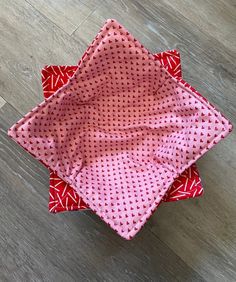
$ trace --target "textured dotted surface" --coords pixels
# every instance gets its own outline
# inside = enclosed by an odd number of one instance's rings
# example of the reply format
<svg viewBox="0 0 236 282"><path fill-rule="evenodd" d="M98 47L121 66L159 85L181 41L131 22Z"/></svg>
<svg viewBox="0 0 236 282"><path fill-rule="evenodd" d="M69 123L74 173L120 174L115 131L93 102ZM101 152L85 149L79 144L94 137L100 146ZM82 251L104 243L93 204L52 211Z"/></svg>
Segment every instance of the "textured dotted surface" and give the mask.
<svg viewBox="0 0 236 282"><path fill-rule="evenodd" d="M84 202L78 192L62 179L55 172L50 169L49 207L49 211L53 213L68 211L83 210L89 208ZM203 189L196 164L193 164L178 176L174 181L166 193L162 200L164 202L177 201L201 196L203 193ZM43 68L41 73L42 77L42 84L44 97L47 98L54 94L57 90L67 83L69 78L76 72L78 66L62 66L48 65ZM155 60L158 60L168 71L171 75L178 79L182 78L180 55L177 50L168 50L154 55ZM191 88L191 86L185 82L185 87Z"/></svg>

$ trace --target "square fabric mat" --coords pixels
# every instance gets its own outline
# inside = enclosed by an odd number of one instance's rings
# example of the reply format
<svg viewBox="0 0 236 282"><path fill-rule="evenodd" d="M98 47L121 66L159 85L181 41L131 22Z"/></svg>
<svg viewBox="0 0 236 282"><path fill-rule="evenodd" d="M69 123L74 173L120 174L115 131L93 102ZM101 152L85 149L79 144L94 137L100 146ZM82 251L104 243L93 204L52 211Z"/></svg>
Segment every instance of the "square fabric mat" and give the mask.
<svg viewBox="0 0 236 282"><path fill-rule="evenodd" d="M76 191L67 183L57 176L56 172L50 171L49 205L49 211L54 213L66 211L84 210L89 209ZM190 198L194 198L203 195L203 190L199 174L196 166L194 163L178 177L171 186L162 200L168 202L182 200ZM44 97L47 98L53 94L60 88L67 83L70 77L72 77L78 66L45 66L42 70L41 74L42 76L42 82ZM154 55L155 59L159 61L176 79L181 79L182 74L181 70L180 55L177 50L170 50Z"/></svg>
<svg viewBox="0 0 236 282"><path fill-rule="evenodd" d="M65 181L77 191L87 205L119 234L126 239L131 239L140 229L155 210L173 182L178 176L231 131L232 127L229 121L193 90L186 87L169 73L127 30L114 20L108 20L96 37L80 62L74 76L69 79L68 83L26 115L9 130L9 135L28 151L54 171Z"/></svg>

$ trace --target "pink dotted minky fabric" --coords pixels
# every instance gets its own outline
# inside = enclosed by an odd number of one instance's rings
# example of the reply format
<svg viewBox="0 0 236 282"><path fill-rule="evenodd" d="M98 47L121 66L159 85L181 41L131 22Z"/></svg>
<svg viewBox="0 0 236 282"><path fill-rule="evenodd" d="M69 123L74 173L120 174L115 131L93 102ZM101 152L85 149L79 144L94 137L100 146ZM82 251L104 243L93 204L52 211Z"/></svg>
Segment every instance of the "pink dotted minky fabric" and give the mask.
<svg viewBox="0 0 236 282"><path fill-rule="evenodd" d="M84 202L78 193L69 185L64 181L54 172L50 169L49 207L49 211L53 213L67 211L84 210L89 208ZM177 178L175 180L165 195L162 201L168 202L181 200L198 197L203 194L203 190L200 177L195 163L187 169ZM69 78L71 78L79 66L57 66L53 65L49 66L48 65L43 68L41 73L42 77L42 85L45 98L47 98L54 94L58 89L68 82ZM182 75L180 57L178 50L168 50L154 55L155 59L159 61L168 71L171 74L177 79L181 79ZM186 84L187 88L191 86Z"/></svg>
<svg viewBox="0 0 236 282"><path fill-rule="evenodd" d="M160 64L149 51L142 46L127 30L114 20L108 20L96 37L80 62L77 70L69 82L54 94L35 108L9 130L9 135L28 151L34 155L77 191L87 205L119 234L126 239L130 239L137 233L157 207L173 182L180 174L231 131L232 125L202 97L172 76Z"/></svg>

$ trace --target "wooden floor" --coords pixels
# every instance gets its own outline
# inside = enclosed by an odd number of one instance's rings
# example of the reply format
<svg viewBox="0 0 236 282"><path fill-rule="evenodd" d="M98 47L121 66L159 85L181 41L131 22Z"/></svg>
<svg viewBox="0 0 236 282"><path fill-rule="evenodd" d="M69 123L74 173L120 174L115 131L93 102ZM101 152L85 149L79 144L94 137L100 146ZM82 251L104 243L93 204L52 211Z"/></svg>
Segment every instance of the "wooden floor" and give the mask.
<svg viewBox="0 0 236 282"><path fill-rule="evenodd" d="M232 0L157 0L122 1L64 0L57 1L39 0L0 0L0 7L0 162L1 166L0 177L0 281L113 281L236 281L236 129L231 135L203 157L198 163L206 193L202 198L174 203L166 203L162 205L143 229L132 241L126 241L119 237L96 216L88 212L81 213L77 212L53 215L48 213L48 170L7 137L6 131L15 122L43 99L40 81L40 69L46 64L75 64L107 18L116 18L148 48L153 52L176 48L181 51L184 78L212 102L236 125L236 2Z"/></svg>

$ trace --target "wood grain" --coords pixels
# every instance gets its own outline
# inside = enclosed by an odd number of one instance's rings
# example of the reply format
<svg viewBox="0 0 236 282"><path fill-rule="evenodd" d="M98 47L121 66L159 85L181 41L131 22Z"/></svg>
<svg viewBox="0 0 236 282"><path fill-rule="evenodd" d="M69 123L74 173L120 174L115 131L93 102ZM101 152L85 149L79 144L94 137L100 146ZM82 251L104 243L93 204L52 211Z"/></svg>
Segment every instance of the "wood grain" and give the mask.
<svg viewBox="0 0 236 282"><path fill-rule="evenodd" d="M0 95L0 108L4 106L6 102Z"/></svg>
<svg viewBox="0 0 236 282"><path fill-rule="evenodd" d="M0 88L2 97L17 109L20 113L24 114L31 109L37 104L43 100L41 85L41 80L40 71L43 66L47 64L76 64L79 58L83 53L87 46L80 40L78 41L72 40L68 34L60 29L54 24L31 6L28 2L11 0L12 1L1 0L0 19L0 27L1 31L0 35L1 63L1 81Z"/></svg>
<svg viewBox="0 0 236 282"><path fill-rule="evenodd" d="M75 30L89 15L93 10L88 7L80 1L68 0L61 1L59 6L57 1L39 0L27 0L27 2L31 4L35 9L41 13L59 27L63 30L69 34L72 34Z"/></svg>
<svg viewBox="0 0 236 282"><path fill-rule="evenodd" d="M207 34L209 37L217 39L220 42L231 52L236 52L236 45L235 47L236 35L235 31L236 23L236 19L235 15L236 11L235 7L231 5L227 5L227 1L218 0L213 2L208 0L195 0L191 1L183 0L172 1L168 0L164 0L164 3L171 6L175 10L179 12L186 18L195 24L202 32Z"/></svg>
<svg viewBox="0 0 236 282"><path fill-rule="evenodd" d="M48 213L48 170L6 136L7 129L38 103L43 100L41 86L40 69L47 64L75 64L107 18L116 18L138 39L153 52L176 48L181 52L184 78L194 86L215 105L236 125L236 42L235 31L236 7L233 0L204 1L168 0L153 1L149 0L107 1L80 0L68 1L2 0L0 4L0 56L1 60L0 77L0 214L0 281L173 281L235 281L236 273L236 207L235 203L236 183L236 133L234 132L201 159L198 163L206 193L202 198L173 203L166 203L161 206L136 238L128 242L120 238L96 216L89 212L78 212L53 215Z"/></svg>

